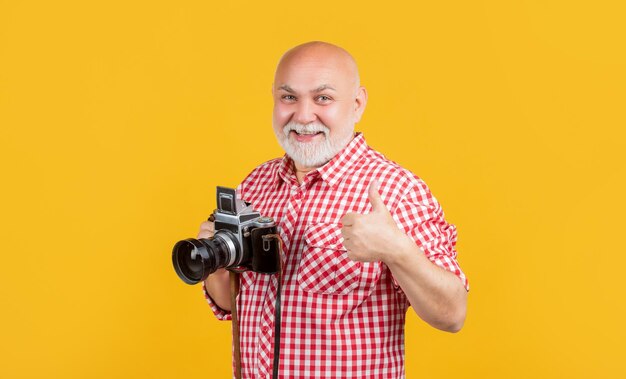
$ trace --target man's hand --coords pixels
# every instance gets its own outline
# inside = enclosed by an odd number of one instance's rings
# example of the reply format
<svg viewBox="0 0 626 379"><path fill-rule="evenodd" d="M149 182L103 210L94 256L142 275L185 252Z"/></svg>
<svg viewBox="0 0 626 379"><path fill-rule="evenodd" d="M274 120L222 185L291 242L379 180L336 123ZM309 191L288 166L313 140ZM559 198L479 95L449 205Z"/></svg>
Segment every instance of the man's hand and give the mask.
<svg viewBox="0 0 626 379"><path fill-rule="evenodd" d="M200 225L200 229L197 237L198 239L202 238L206 239L211 238L214 236L215 231L214 226L214 222L212 221L205 221Z"/></svg>
<svg viewBox="0 0 626 379"><path fill-rule="evenodd" d="M397 226L395 222L382 200L378 191L378 182L373 180L369 187L368 194L369 200L372 206L372 211L368 214L348 213L342 217L341 222L342 226L341 230L344 241L344 245L348 251L349 258L355 261L367 262L380 261L385 261L392 258L394 253L401 250L406 242L407 237Z"/></svg>
<svg viewBox="0 0 626 379"><path fill-rule="evenodd" d="M230 293L229 274L227 270L223 269L217 269L214 273L209 275L205 281L204 285L209 295L213 300L217 306L226 311L230 311ZM204 221L200 226L197 238L211 238L215 235L214 221Z"/></svg>

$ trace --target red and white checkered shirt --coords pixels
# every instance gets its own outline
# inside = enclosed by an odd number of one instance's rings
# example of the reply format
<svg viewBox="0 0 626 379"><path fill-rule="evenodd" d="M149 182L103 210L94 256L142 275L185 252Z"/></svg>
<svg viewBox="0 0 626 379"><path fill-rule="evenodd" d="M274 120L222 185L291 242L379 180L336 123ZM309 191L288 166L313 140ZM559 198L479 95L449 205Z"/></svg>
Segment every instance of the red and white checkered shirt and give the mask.
<svg viewBox="0 0 626 379"><path fill-rule="evenodd" d="M369 213L371 208L368 198L368 188L373 179L378 179L381 197L400 228L415 241L433 263L456 274L468 290L468 283L456 260L456 226L446 223L441 207L422 180L369 147L359 132L346 148L325 165L306 175L301 185L297 182L289 157L269 161L256 168L238 187L238 194L264 216L274 217L284 244L279 374L280 378L404 378L404 332L405 316L409 303L386 265L381 262L362 263L350 260L342 243L339 221L347 212ZM238 301L240 328L242 377L247 378L271 378L273 361L274 322L277 276L247 272L241 274L241 285ZM217 318L227 320L232 316L215 305L205 291L205 295Z"/></svg>

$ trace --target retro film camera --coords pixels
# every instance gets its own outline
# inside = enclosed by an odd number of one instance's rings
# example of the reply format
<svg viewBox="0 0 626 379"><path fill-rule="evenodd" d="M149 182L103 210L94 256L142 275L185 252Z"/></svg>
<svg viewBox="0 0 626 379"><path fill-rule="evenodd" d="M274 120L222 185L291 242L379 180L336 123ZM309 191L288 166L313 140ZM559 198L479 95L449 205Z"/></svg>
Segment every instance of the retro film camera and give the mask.
<svg viewBox="0 0 626 379"><path fill-rule="evenodd" d="M213 238L205 239L195 239L191 238L179 241L175 245L172 252L172 259L175 271L186 284L196 284L206 279L208 275L220 268L225 268L236 272L250 270L260 273L272 274L278 272L279 264L279 249L277 239L271 236L276 234L276 225L273 219L269 217L262 217L260 213L254 210L250 204L236 198L236 193L234 189L217 186L217 203L218 209L213 212L215 231Z"/></svg>

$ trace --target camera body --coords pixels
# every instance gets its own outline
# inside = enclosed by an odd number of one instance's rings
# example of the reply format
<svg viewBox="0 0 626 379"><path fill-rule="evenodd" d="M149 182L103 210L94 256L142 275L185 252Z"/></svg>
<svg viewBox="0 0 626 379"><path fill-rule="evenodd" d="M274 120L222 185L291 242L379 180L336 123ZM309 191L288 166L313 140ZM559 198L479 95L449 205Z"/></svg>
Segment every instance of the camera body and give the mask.
<svg viewBox="0 0 626 379"><path fill-rule="evenodd" d="M177 274L185 283L192 284L205 280L207 276L220 268L224 268L234 271L244 271L249 270L260 273L271 274L278 272L279 268L279 243L276 237L276 224L272 218L263 216L253 209L252 205L236 198L236 193L234 189L217 186L217 201L218 209L214 211L212 217L216 231L212 239L187 239L177 242L173 248L172 257L173 264Z"/></svg>

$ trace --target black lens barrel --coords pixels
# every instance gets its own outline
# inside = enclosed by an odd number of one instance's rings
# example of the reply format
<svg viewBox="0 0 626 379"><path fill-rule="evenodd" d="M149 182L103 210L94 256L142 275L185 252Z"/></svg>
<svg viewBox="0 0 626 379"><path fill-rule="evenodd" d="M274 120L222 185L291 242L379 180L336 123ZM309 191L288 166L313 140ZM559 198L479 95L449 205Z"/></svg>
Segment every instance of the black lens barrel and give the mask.
<svg viewBox="0 0 626 379"><path fill-rule="evenodd" d="M229 232L225 231L218 231L214 239L195 239L191 238L179 241L175 245L172 252L172 260L176 273L185 283L193 285L205 280L211 274L220 268L228 268L229 263L232 261L235 267L241 260L236 237ZM225 241L230 239L231 243Z"/></svg>
<svg viewBox="0 0 626 379"><path fill-rule="evenodd" d="M206 265L211 266L211 258L204 243L200 240L190 238L177 242L174 247L172 253L172 261L176 272L181 279L188 284L195 284L206 278L204 274Z"/></svg>

